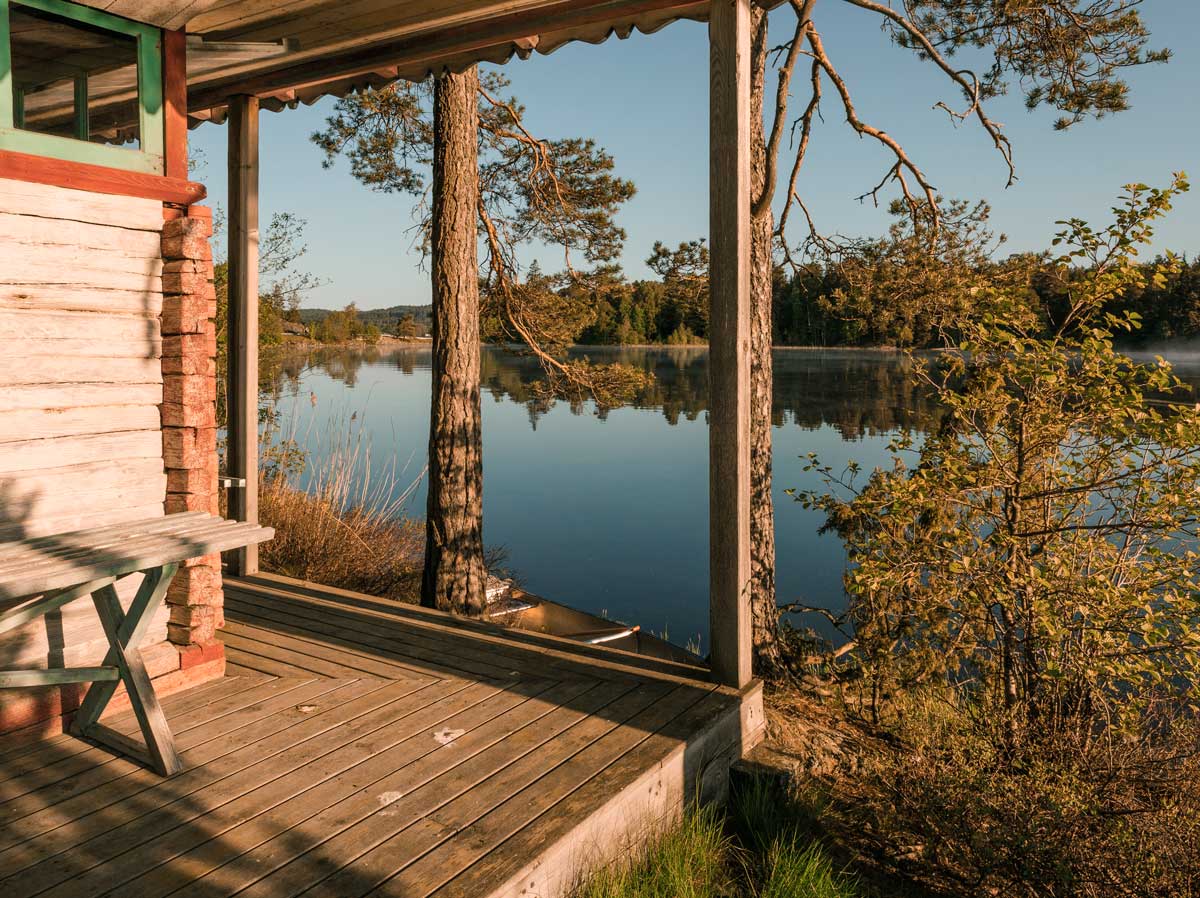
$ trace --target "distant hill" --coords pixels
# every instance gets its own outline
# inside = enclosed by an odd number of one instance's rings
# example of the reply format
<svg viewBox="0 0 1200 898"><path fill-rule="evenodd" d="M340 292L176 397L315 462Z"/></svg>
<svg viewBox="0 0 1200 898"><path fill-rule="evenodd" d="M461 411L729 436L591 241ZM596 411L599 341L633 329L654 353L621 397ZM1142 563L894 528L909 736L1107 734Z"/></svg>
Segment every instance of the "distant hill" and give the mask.
<svg viewBox="0 0 1200 898"><path fill-rule="evenodd" d="M417 325L419 334L427 334L431 326L431 305L399 305L381 309L358 310L358 315L363 324L373 324L385 333L393 332L397 323L406 315L412 315ZM330 314L331 310L316 308L300 308L300 320L306 324L317 323Z"/></svg>

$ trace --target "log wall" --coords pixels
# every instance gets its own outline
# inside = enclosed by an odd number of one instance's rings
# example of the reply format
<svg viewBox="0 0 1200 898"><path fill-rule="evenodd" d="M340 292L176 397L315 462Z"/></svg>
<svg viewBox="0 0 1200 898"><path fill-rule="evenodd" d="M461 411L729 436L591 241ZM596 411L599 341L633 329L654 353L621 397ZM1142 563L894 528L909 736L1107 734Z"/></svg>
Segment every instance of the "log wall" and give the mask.
<svg viewBox="0 0 1200 898"><path fill-rule="evenodd" d="M161 316L163 303L163 204L158 200L104 195L0 178L0 540L60 532L163 514L167 489L160 407L163 401ZM106 645L92 603L78 600L51 616L0 637L0 668L94 664L101 660ZM152 674L179 668L179 652L166 642L169 608L162 607L144 641L146 660ZM11 711L16 696L9 690L0 700ZM130 599L137 582L125 582L121 595Z"/></svg>

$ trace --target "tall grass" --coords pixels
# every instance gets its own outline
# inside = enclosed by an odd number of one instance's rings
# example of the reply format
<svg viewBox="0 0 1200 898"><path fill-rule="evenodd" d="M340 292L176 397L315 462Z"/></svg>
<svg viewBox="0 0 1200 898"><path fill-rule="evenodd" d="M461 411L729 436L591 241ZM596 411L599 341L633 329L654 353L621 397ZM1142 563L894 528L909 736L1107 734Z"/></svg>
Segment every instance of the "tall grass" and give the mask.
<svg viewBox="0 0 1200 898"><path fill-rule="evenodd" d="M321 433L336 434L329 445L303 448L294 437L274 440L262 453L278 463L264 466L270 473L260 487L260 521L276 530L275 537L260 548L260 563L266 570L314 582L401 601L418 601L424 534L422 524L406 516L404 507L415 485L404 487L393 470L373 472L369 445L361 429L350 422L331 422Z"/></svg>
<svg viewBox="0 0 1200 898"><path fill-rule="evenodd" d="M821 843L810 834L806 813L780 788L763 779L755 779L733 794L730 810L730 824L746 851L745 859L747 878L752 884L751 894L759 898L858 898L863 894L855 880L838 869Z"/></svg>
<svg viewBox="0 0 1200 898"><path fill-rule="evenodd" d="M642 855L629 864L617 865L597 873L577 891L576 898L711 898L733 894L734 882L731 866L733 847L723 828L722 814L710 807L685 815L681 822L658 835Z"/></svg>
<svg viewBox="0 0 1200 898"><path fill-rule="evenodd" d="M576 891L574 898L864 898L857 881L840 870L820 843L808 834L805 817L781 789L762 780L756 780L736 792L727 811L706 807L686 813L681 821L653 837L647 847L630 861L596 873Z"/></svg>

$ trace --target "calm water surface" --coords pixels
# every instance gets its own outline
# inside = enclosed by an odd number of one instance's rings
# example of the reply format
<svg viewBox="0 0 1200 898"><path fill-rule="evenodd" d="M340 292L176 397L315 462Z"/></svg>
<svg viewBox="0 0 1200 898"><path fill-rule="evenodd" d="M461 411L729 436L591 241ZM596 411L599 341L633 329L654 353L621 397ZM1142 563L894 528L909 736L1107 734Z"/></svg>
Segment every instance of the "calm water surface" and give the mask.
<svg viewBox="0 0 1200 898"><path fill-rule="evenodd" d="M505 548L508 565L531 592L662 633L679 643L695 640L707 651L707 350L700 348L657 349L605 348L580 352L598 361L623 361L653 371L656 382L632 405L599 414L592 404L540 403L530 387L539 375L536 363L495 348L483 349L484 538L488 545ZM841 582L846 557L837 536L818 534L822 516L805 510L783 491L820 487L819 479L803 471L805 454L815 452L835 467L853 459L868 470L886 462L889 439L904 425L924 431L936 417L936 407L909 384L906 360L900 354L845 350L776 350L773 413L779 598L834 608L845 603ZM395 490L412 489L405 508L415 517L424 515L424 484L418 481L425 463L430 387L430 350L407 348L394 350L326 351L286 359L263 374L276 388L284 426L317 459L354 423L367 439L374 474L395 470ZM1184 360L1177 373L1200 383L1200 363Z"/></svg>

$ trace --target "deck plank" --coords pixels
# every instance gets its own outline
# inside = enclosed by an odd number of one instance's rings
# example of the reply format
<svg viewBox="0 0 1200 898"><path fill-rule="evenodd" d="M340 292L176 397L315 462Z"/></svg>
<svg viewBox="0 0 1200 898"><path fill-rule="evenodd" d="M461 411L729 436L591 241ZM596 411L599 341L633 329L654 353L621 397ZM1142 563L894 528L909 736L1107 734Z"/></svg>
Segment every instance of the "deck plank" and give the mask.
<svg viewBox="0 0 1200 898"><path fill-rule="evenodd" d="M177 745L180 750L189 750L224 734L230 726L242 726L256 719L269 716L290 703L307 700L306 696L319 694L332 688L326 680L267 680L253 688L242 687L222 700L183 714L171 722L180 724ZM141 765L103 749L94 749L97 760L67 769L48 752L46 769L59 772L52 780L41 777L29 777L17 782L34 786L21 794L8 797L0 806L0 824L22 817L34 810L48 807L141 769ZM7 846L10 833L0 829L0 848ZM65 761L77 762L83 755L68 755Z"/></svg>
<svg viewBox="0 0 1200 898"><path fill-rule="evenodd" d="M524 727L536 724L550 734L616 697L623 687L609 683L594 685L578 680L559 684L457 738L449 748L428 753L404 767L397 768L388 761L382 767L386 774L365 788L345 790L343 798L304 823L302 827L275 836L176 895L176 898L202 898L207 895L240 893L245 888L245 895L287 893L304 887L314 875L303 868L309 863L319 863L318 857L337 856L336 846L326 844L344 831L375 812L396 818L412 814L413 794L445 772L473 758ZM304 853L308 853L308 862L290 865L288 875L259 886L258 882ZM571 714L561 706L566 701L577 709L566 724L554 720ZM298 875L300 883L288 883Z"/></svg>
<svg viewBox="0 0 1200 898"><path fill-rule="evenodd" d="M673 706L672 697L679 688L665 683L643 683L604 713L587 716L543 744L536 741L536 733L513 734L512 742L525 745L538 751L516 752L517 759L487 777L473 778L470 764L454 771L425 796L429 801L416 819L396 825L375 816L366 821L353 831L353 844L336 853L340 863L343 855L370 849L344 864L336 874L301 892L307 897L364 895L406 866L455 836L456 832L562 762L612 732L637 726L641 716L661 714Z"/></svg>
<svg viewBox="0 0 1200 898"><path fill-rule="evenodd" d="M80 751L90 747L70 733L45 734L44 723L39 723L30 727L0 736L0 779L4 779L11 763L29 754L39 755L49 750L62 753L65 746L77 746ZM217 679L163 698L164 709L170 714L176 708L188 709L202 705L210 693L222 694L237 687L224 679ZM114 713L113 717L104 719L105 724L112 726L122 715ZM136 720L130 714L128 723L136 728Z"/></svg>
<svg viewBox="0 0 1200 898"><path fill-rule="evenodd" d="M313 676L312 671L300 665L292 663L286 659L282 660L271 657L269 653L260 651L240 650L235 648L231 653L238 667L257 675L284 678L303 678Z"/></svg>
<svg viewBox="0 0 1200 898"><path fill-rule="evenodd" d="M70 737L69 741L50 746L40 755L27 756L3 767L8 778L0 781L0 820L5 816L4 804L21 795L54 784L79 772L97 769L122 760L108 749L94 746L76 737ZM269 695L280 687L269 682L253 690L238 687L234 685L213 698L232 704L232 711L251 703L256 699L246 697L256 694ZM187 708L171 718L173 729L181 739L189 730L206 722L211 712L207 702L195 708ZM123 714L110 720L105 719L105 725L124 735L135 735L137 724L132 714Z"/></svg>
<svg viewBox="0 0 1200 898"><path fill-rule="evenodd" d="M26 812L19 817L0 816L0 851L121 802L139 801L142 793L160 786L163 781L157 774L142 767L125 762L127 773L98 783L86 772L55 785L51 795L43 797L37 792L27 797L32 801L42 798L36 810L30 813L27 805L13 806L13 813ZM185 763L193 767L201 767L236 751L244 744L249 744L283 730L308 716L299 707L308 703L323 701L323 697L345 686L345 681L329 680L294 681L297 686L250 705L236 713L222 716L188 734L181 743ZM82 833L76 827L71 834L78 839Z"/></svg>
<svg viewBox="0 0 1200 898"><path fill-rule="evenodd" d="M226 665L226 676L245 678L262 678L267 676L258 671L243 667L231 660L227 656Z"/></svg>
<svg viewBox="0 0 1200 898"><path fill-rule="evenodd" d="M448 675L504 677L512 674L512 664L499 664L494 656L485 656L467 646L456 646L447 640L423 637L392 621L375 620L367 616L337 613L312 602L284 596L285 605L276 600L269 602L258 595L237 593L230 604L228 612L231 620L255 625L272 633L283 632L300 637L315 636L335 643L342 649L352 653L366 653L398 660L405 659L421 668Z"/></svg>
<svg viewBox="0 0 1200 898"><path fill-rule="evenodd" d="M114 808L101 808L72 822L72 842L65 844L57 840L33 840L0 853L0 869L10 876L0 880L0 889L8 895L37 894L140 844L112 835L134 829L145 832L147 840L167 827L179 826L201 816L205 795L218 784L269 781L288 760L314 752L322 754L319 736L334 732L393 701L397 693L407 694L410 684L394 684L398 689L389 690L382 681L357 681L343 685L326 700L335 705L321 714L297 714L301 719L261 743L246 745L211 764L193 768L154 785L134 803L123 803ZM345 738L354 738L353 729Z"/></svg>
<svg viewBox="0 0 1200 898"><path fill-rule="evenodd" d="M311 847L305 855L298 858L284 839L267 844L250 858L256 865L268 867L254 883L238 894L248 898L259 898L299 894L312 883L338 871L376 843L408 825L478 781L499 770L627 693L632 684L601 682L572 697L575 687L563 684L562 704L547 703L534 699L487 726L461 736L444 750L427 755L409 768L397 770L367 789L352 793L320 818L318 846ZM397 798L381 809L379 795L395 792Z"/></svg>
<svg viewBox="0 0 1200 898"><path fill-rule="evenodd" d="M236 589L247 591L274 589L292 596L309 597L345 609L366 610L397 620L409 626L431 627L442 632L453 632L460 638L486 645L495 650L518 650L538 654L548 654L569 660L573 663L584 663L597 672L615 668L689 680L703 678L707 671L692 665L626 651L603 645L588 645L560 636L508 627L499 622L478 620L406 603L396 603L370 596L316 585L269 573L260 573L251 578L240 578L233 582Z"/></svg>
<svg viewBox="0 0 1200 898"><path fill-rule="evenodd" d="M582 785L559 782L571 788L555 788L553 783L541 781L508 801L527 813L542 808L541 814L514 831L506 820L506 808L502 806L463 832L474 847L492 846L483 856L462 867L462 872L430 893L438 898L473 898L491 886L510 881L515 874L528 867L530 858L568 835L589 812L594 813L646 770L653 770L690 736L733 708L730 698L714 690L632 748ZM648 821L628 820L629 815L639 813L643 808L626 804L618 813L638 831L637 824ZM681 808L696 796L688 794L688 784L682 782L676 806ZM577 858L600 846L574 843L569 850ZM385 894L399 894L399 886L388 885ZM425 884L431 884L437 875L431 868Z"/></svg>
<svg viewBox="0 0 1200 898"><path fill-rule="evenodd" d="M580 675L579 666L525 652L494 651L450 630L434 628L415 628L377 612L340 608L308 598L282 594L269 602L260 595L234 591L227 607L228 618L238 622L243 614L252 616L257 625L269 620L272 631L318 633L324 638L337 640L349 651L382 651L428 664L457 675L482 675L503 678L514 674L544 672L550 665L560 676Z"/></svg>
<svg viewBox="0 0 1200 898"><path fill-rule="evenodd" d="M275 646L285 648L299 656L314 657L340 666L354 675L396 679L437 676L434 672L411 665L402 664L381 654L347 650L331 645L327 634L304 635L274 631L249 615L242 614L241 619L228 621L222 635L228 649L234 649L230 654L237 656L237 646L245 646L249 643L269 641Z"/></svg>
<svg viewBox="0 0 1200 898"><path fill-rule="evenodd" d="M559 644L567 640L529 644L519 640L538 635L511 630L498 624L469 620L458 620L452 624L435 612L403 603L388 603L366 597L352 604L329 598L322 599L307 593L247 588L239 582L230 592L229 607L235 620L244 605L287 613L280 623L287 627L297 615L352 630L351 641L359 645L374 644L380 632L385 632L403 647L402 651L433 660L446 653L458 663L465 659L487 665L503 665L505 669L545 670L548 665L568 676L584 675L593 677L654 675L682 682L695 680L695 669L663 662L672 669L668 672L645 670L643 664L626 664L628 653L609 649L607 660L563 650ZM579 650L598 651L597 647L571 643ZM433 652L433 656L417 654L417 647Z"/></svg>
<svg viewBox="0 0 1200 898"><path fill-rule="evenodd" d="M421 674L409 671L406 677L395 668L373 664L345 655L340 658L332 658L286 635L274 634L276 638L269 642L264 639L264 631L242 626L235 622L221 635L228 652L236 657L249 653L305 670L310 675L332 678L349 677L359 677L393 679L421 679ZM433 679L425 675L425 681Z"/></svg>
<svg viewBox="0 0 1200 898"><path fill-rule="evenodd" d="M368 814L382 809L381 796L393 791L383 782L392 776L399 784L413 789L407 767L429 757L437 757L452 765L461 761L465 753L461 743L500 720L508 720L509 714L534 702L549 688L563 688L563 684L545 683L540 692L531 687L528 695L508 690L498 691L477 703L441 720L429 720L421 730L386 749L375 753L353 767L239 823L204 844L126 884L130 892L144 898L172 895L211 871L272 839L290 855L304 854L307 841L331 834L328 829L334 808L347 802L346 795L361 798ZM445 730L462 731L464 735L445 746L434 735ZM213 882L194 888L192 893L213 894ZM256 855L249 867L263 873L261 855ZM235 890L225 885L219 892L230 895ZM579 685L569 683L568 690L578 691Z"/></svg>
<svg viewBox="0 0 1200 898"><path fill-rule="evenodd" d="M464 657L452 643L413 642L404 628L359 618L334 616L317 607L299 603L280 608L277 604L254 600L262 598L240 594L234 600L227 627L253 628L256 637L274 641L285 635L306 642L328 646L335 652L355 658L372 659L395 665L400 669L436 675L506 677L512 675L511 666L497 665L494 657L473 661L478 656L467 653Z"/></svg>
<svg viewBox="0 0 1200 898"><path fill-rule="evenodd" d="M530 762L504 770L488 788L476 788L434 813L421 824L434 832L438 826L452 832L455 838L441 841L435 849L398 868L398 873L371 891L358 894L416 897L428 895L489 852L496 844L524 827L558 799L576 789L640 744L649 736L703 699L713 687L676 686L672 691L619 725L608 728L602 735L570 755L563 752L548 759L553 766L546 770L544 755L537 758L541 765ZM421 839L408 836L406 846Z"/></svg>
<svg viewBox="0 0 1200 898"><path fill-rule="evenodd" d="M191 798L184 813L169 808L108 834L108 839L123 845L137 845L137 850L106 857L105 862L77 874L44 894L49 898L87 898L96 894L97 881L109 888L122 884L162 863L170 862L195 844L200 836L213 838L262 809L268 809L348 769L376 753L496 693L496 686L481 684L460 685L443 682L423 690L420 695L407 695L345 723L282 753L271 766L256 766L219 782ZM384 693L410 685L399 681L378 691Z"/></svg>

